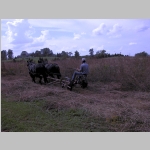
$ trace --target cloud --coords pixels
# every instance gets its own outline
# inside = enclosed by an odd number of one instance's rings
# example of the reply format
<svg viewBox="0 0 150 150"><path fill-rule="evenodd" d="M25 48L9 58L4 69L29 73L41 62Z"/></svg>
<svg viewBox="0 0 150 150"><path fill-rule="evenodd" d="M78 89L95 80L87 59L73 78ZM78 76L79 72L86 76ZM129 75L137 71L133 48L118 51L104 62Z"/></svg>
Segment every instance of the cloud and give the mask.
<svg viewBox="0 0 150 150"><path fill-rule="evenodd" d="M84 32L82 32L81 35L86 35L86 33Z"/></svg>
<svg viewBox="0 0 150 150"><path fill-rule="evenodd" d="M102 35L103 34L106 27L107 26L103 23L101 23L99 27L93 30L92 33L95 35Z"/></svg>
<svg viewBox="0 0 150 150"><path fill-rule="evenodd" d="M136 27L136 31L139 32L143 32L149 29L150 27L145 25L141 25L143 26Z"/></svg>
<svg viewBox="0 0 150 150"><path fill-rule="evenodd" d="M74 52L75 50L79 50L82 48L86 49L86 51L81 51L81 54L89 54L90 45L95 51L105 49L106 51L110 50L110 53L118 50L118 52L124 53L129 54L127 53L133 54L134 48L136 52L144 47L145 51L149 51L150 45L149 47L150 29L150 20L140 19L64 19L23 19L25 20L19 19L7 20L1 19L1 49L6 49L4 50L13 49L16 54L20 54L22 50L31 51L39 50L45 47L48 47L53 50L54 53L60 52L62 48L66 51L70 51ZM136 26L140 24L142 26ZM100 35L103 35L102 39ZM139 44L140 40L140 46ZM138 43L138 48L137 44Z"/></svg>
<svg viewBox="0 0 150 150"><path fill-rule="evenodd" d="M42 32L41 30L41 35L39 37L35 38L34 37L34 42L33 43L43 42L47 39L49 32L49 30L43 30Z"/></svg>
<svg viewBox="0 0 150 150"><path fill-rule="evenodd" d="M29 38L31 37L27 34L25 33L30 32L28 31L32 29L29 28L29 24L27 20L19 19L17 19L11 22L10 21L6 23L6 24L8 28L8 31L7 29L6 34L7 38L11 44L20 44L32 42L32 38Z"/></svg>
<svg viewBox="0 0 150 150"><path fill-rule="evenodd" d="M132 42L130 42L129 45L136 45L138 43Z"/></svg>
<svg viewBox="0 0 150 150"><path fill-rule="evenodd" d="M109 35L118 34L118 32L122 31L122 26L118 25L120 24L116 24L112 26L114 27L108 31L107 35ZM120 35L121 34L119 34L119 35Z"/></svg>
<svg viewBox="0 0 150 150"><path fill-rule="evenodd" d="M104 45L102 45L98 47L97 46L96 50L103 50L104 49Z"/></svg>
<svg viewBox="0 0 150 150"><path fill-rule="evenodd" d="M77 51L81 52L85 52L88 51L84 48L81 48Z"/></svg>
<svg viewBox="0 0 150 150"><path fill-rule="evenodd" d="M76 40L80 39L81 35L79 34L75 34L74 32L74 38L72 39Z"/></svg>

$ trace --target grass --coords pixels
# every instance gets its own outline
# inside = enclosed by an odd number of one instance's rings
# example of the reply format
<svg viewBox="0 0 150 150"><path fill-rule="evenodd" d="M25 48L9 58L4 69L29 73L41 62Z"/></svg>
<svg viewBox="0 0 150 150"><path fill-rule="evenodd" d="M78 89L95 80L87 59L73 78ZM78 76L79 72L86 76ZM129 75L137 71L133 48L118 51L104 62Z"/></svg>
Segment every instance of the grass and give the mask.
<svg viewBox="0 0 150 150"><path fill-rule="evenodd" d="M78 87L73 88L73 91L69 91L65 89L62 89L60 85L49 85L34 83L31 81L26 64L26 61L15 62L7 61L2 62L1 67L1 121L1 127L2 131L15 132L80 132L100 132L104 131L106 132L110 131L123 132L143 132L150 131L150 120L149 116L150 104L150 58L135 58L126 57L122 58L108 58L102 59L88 58L87 62L88 62L90 69L90 74L88 75L89 87L85 89ZM75 68L79 67L81 59L69 59L55 60L48 61L59 64L63 78L65 76L71 77L72 74Z"/></svg>
<svg viewBox="0 0 150 150"><path fill-rule="evenodd" d="M31 103L25 102L13 102L7 101L4 99L2 99L1 104L2 110L1 119L2 121L1 130L7 132L92 132L97 131L102 132L107 131L111 131L103 118L94 118L89 114L85 113L83 110L77 109L70 109L62 110L58 112L57 110L46 111L42 109L41 108L43 102L29 102Z"/></svg>

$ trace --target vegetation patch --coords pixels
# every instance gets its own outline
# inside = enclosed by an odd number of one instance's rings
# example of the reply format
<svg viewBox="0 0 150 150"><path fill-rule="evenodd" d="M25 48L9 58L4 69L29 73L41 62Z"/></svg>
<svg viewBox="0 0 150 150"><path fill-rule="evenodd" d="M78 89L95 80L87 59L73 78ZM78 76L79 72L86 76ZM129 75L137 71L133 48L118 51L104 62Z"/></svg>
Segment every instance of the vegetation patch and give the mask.
<svg viewBox="0 0 150 150"><path fill-rule="evenodd" d="M1 122L2 123L1 127L1 131L4 132L90 132L95 131L99 132L106 131L111 131L108 126L104 119L100 118L98 119L93 117L89 114L85 113L83 110L77 109L69 109L59 110L59 111L55 108L52 110L44 111L41 109L42 103L38 103L38 104L34 102L26 103L28 102L15 102L7 101L3 98L1 102L2 107Z"/></svg>
<svg viewBox="0 0 150 150"><path fill-rule="evenodd" d="M90 69L90 73L88 76L88 88L83 89L79 86L75 86L71 92L65 88L61 88L61 84L39 84L37 78L35 83L33 83L29 75L26 60L27 59L15 61L8 60L2 61L1 70L1 126L2 132L55 132L53 131L60 132L104 132L112 131L119 132L150 132L150 120L149 116L150 108L150 57L128 57L98 58L91 57L87 58ZM60 71L63 77L71 77L75 68L80 65L81 59L75 58L66 58L64 59L56 59L55 61L60 67ZM48 59L49 63L53 61L52 59Z"/></svg>

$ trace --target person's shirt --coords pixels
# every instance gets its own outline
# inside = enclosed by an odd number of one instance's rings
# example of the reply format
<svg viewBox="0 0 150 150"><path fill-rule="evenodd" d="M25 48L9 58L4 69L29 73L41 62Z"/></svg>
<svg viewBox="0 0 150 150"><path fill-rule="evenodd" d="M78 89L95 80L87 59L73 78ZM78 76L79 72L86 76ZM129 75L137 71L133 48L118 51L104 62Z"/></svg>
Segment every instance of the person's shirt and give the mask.
<svg viewBox="0 0 150 150"><path fill-rule="evenodd" d="M89 67L87 63L82 63L80 66L80 72L82 72L84 74L88 74L89 72Z"/></svg>

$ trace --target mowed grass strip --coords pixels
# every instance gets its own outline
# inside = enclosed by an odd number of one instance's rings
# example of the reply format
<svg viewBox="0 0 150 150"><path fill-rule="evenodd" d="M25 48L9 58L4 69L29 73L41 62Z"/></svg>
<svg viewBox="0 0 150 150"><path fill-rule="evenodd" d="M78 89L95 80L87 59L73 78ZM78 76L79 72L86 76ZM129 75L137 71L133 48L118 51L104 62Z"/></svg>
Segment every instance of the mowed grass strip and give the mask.
<svg viewBox="0 0 150 150"><path fill-rule="evenodd" d="M44 102L15 102L7 101L3 98L2 97L1 104L1 132L107 132L111 131L103 118L97 118L93 117L82 109L66 109L58 111L59 110L52 110L48 111L42 108Z"/></svg>

